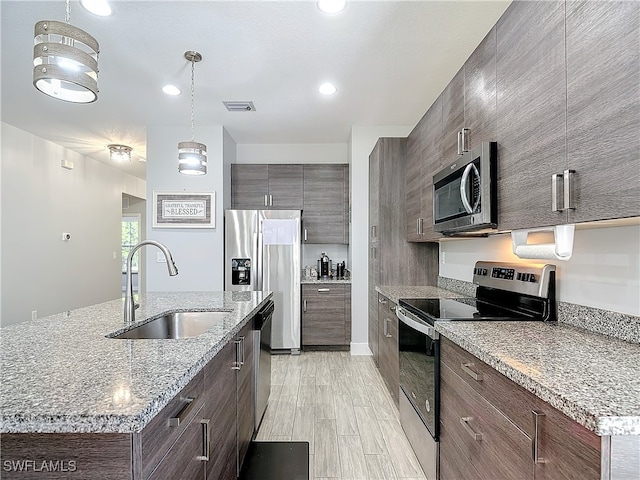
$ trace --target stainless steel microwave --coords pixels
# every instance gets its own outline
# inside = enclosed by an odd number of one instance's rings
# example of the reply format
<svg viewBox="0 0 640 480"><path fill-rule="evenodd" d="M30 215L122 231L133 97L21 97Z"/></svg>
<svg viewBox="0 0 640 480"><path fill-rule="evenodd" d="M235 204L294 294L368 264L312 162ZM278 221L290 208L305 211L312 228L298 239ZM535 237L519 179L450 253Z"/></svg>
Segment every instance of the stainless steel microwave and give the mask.
<svg viewBox="0 0 640 480"><path fill-rule="evenodd" d="M433 176L433 214L435 230L446 235L455 235L470 232L477 234L492 231L497 227L497 142L484 142L475 148L465 153L438 173Z"/></svg>

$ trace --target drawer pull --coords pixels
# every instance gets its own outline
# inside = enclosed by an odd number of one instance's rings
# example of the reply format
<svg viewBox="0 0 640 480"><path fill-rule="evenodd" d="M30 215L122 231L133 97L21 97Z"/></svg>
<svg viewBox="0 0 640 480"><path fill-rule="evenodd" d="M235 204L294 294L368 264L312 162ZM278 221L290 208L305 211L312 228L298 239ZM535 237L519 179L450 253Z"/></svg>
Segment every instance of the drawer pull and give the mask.
<svg viewBox="0 0 640 480"><path fill-rule="evenodd" d="M196 457L197 460L204 461L209 461L210 443L210 419L202 419L200 422L202 426L203 440L203 450L202 455Z"/></svg>
<svg viewBox="0 0 640 480"><path fill-rule="evenodd" d="M463 417L459 420L461 424L464 428L475 441L481 441L483 437L481 433L478 433L473 430L469 424L469 421L473 420L473 417Z"/></svg>
<svg viewBox="0 0 640 480"><path fill-rule="evenodd" d="M474 372L471 368L468 367L475 365L472 363L462 363L461 366L462 370L466 373L472 378L476 381L481 382L479 381L483 381L483 374Z"/></svg>
<svg viewBox="0 0 640 480"><path fill-rule="evenodd" d="M389 331L388 323L386 322L391 322L391 319L389 318L385 318L384 321L384 336L387 338L392 338L392 335Z"/></svg>
<svg viewBox="0 0 640 480"><path fill-rule="evenodd" d="M196 405L195 398L191 397L187 397L185 400L186 404L178 414L176 417L169 418L169 427L177 427L181 425L188 417L195 406Z"/></svg>
<svg viewBox="0 0 640 480"><path fill-rule="evenodd" d="M395 312L397 307L395 306L391 306L390 309L390 311Z"/></svg>
<svg viewBox="0 0 640 480"><path fill-rule="evenodd" d="M387 304L387 300L383 298L379 298L378 301L380 304L385 305Z"/></svg>
<svg viewBox="0 0 640 480"><path fill-rule="evenodd" d="M320 293L323 293L330 292L330 288L320 288L316 290Z"/></svg>
<svg viewBox="0 0 640 480"><path fill-rule="evenodd" d="M235 357L235 362L233 363L232 370L240 370L241 368L240 355L240 345L241 341L239 340L234 340L234 343L236 347Z"/></svg>
<svg viewBox="0 0 640 480"><path fill-rule="evenodd" d="M545 413L538 411L532 410L533 417L534 429L534 433L532 441L532 457L534 464L545 463L545 459L540 455L540 449L541 425L540 421L542 417L545 417Z"/></svg>

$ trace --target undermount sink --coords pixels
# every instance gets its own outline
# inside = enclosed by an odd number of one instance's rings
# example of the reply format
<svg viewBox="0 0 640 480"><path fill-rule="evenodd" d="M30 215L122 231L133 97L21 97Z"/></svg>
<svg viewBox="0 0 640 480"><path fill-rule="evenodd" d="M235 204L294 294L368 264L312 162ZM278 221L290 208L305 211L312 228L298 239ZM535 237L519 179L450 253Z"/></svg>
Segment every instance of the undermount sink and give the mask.
<svg viewBox="0 0 640 480"><path fill-rule="evenodd" d="M107 335L111 338L124 339L175 339L195 337L207 331L223 320L231 311L185 311L183 312L175 312L166 314L143 324L116 335Z"/></svg>

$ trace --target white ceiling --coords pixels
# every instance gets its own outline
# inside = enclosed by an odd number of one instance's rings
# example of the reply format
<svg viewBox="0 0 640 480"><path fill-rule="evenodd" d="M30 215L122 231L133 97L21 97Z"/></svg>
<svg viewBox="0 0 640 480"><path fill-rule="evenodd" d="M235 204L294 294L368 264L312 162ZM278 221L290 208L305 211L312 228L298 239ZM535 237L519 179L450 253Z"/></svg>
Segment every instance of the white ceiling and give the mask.
<svg viewBox="0 0 640 480"><path fill-rule="evenodd" d="M33 27L38 20L64 20L64 1L1 1L2 44L1 111L3 121L108 164L107 143L120 143L133 146L133 162L120 168L144 179L145 173L146 147L146 126L185 126L185 138L175 138L176 142L190 140L190 64L182 57L186 50L200 51L204 60L195 66L196 101L195 106L196 142L198 126L222 124L237 143L347 143L352 125L415 125L511 1L350 1L344 13L326 16L317 9L314 1L112 1L113 13L111 17L96 17L84 10L76 0L71 1L71 24L90 32L100 42L99 100L89 105L70 104L44 95L32 87ZM253 100L257 112L228 113L222 104L226 100ZM336 95L326 98L317 92L318 86L325 81L332 81L338 88ZM167 82L180 86L184 93L178 97L168 97L160 89Z"/></svg>

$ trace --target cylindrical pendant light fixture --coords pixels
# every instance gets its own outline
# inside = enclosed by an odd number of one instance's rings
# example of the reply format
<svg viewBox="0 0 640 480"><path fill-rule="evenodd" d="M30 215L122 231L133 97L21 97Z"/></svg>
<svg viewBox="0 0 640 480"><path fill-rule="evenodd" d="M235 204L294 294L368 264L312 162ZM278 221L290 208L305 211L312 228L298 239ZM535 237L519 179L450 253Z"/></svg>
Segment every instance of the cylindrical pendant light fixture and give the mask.
<svg viewBox="0 0 640 480"><path fill-rule="evenodd" d="M198 52L192 51L186 51L184 57L191 62L191 140L178 143L178 171L183 174L188 175L203 175L207 173L207 148L205 144L199 143L194 141L194 101L195 93L194 70L195 63L200 62L203 58Z"/></svg>
<svg viewBox="0 0 640 480"><path fill-rule="evenodd" d="M55 21L40 21L35 24L34 33L33 68L33 84L40 91L55 98L75 103L91 103L97 99L98 89L97 79L98 75L98 60L99 46L95 38L84 31L69 24L70 16L69 0L66 0L66 23Z"/></svg>

